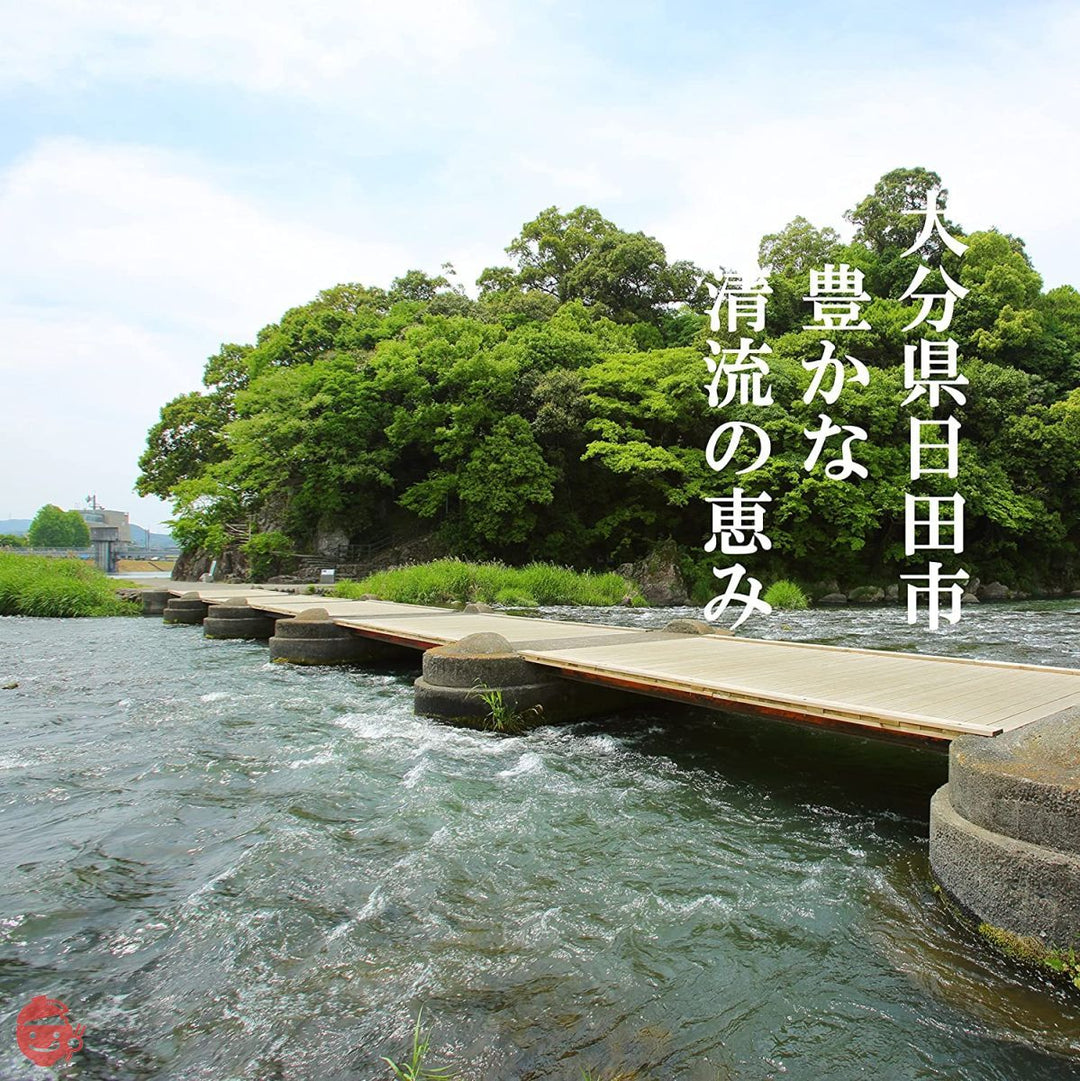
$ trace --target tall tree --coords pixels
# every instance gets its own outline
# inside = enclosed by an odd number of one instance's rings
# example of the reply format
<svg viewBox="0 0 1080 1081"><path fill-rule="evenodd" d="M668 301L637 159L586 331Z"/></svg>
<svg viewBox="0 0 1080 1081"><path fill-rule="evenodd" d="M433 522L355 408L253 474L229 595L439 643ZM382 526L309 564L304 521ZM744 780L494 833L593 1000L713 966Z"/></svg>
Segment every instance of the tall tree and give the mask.
<svg viewBox="0 0 1080 1081"><path fill-rule="evenodd" d="M68 529L68 544L72 547L86 547L90 544L91 538L89 527L79 512L75 510L70 510L64 513Z"/></svg>
<svg viewBox="0 0 1080 1081"><path fill-rule="evenodd" d="M856 226L854 240L880 256L889 253L891 249L906 250L918 236L923 221L918 212L925 207L927 194L933 188L940 189L938 201L943 208L947 203L948 191L941 187L941 178L937 173L922 167L902 168L892 169L876 183L873 192L865 197L856 207L845 212L844 218ZM941 255L941 244L935 234L928 243L927 251L934 256ZM957 231L957 227L943 219L942 223L951 234Z"/></svg>
<svg viewBox="0 0 1080 1081"><path fill-rule="evenodd" d="M705 299L705 292L700 283L705 273L688 261L668 263L665 248L659 241L640 232L629 233L620 229L593 208L581 206L565 214L553 205L522 226L521 232L505 249L517 262L517 274L504 267L487 268L477 281L483 291L538 291L556 298L560 304L579 300L620 322L657 322L671 304Z"/></svg>
<svg viewBox="0 0 1080 1081"><path fill-rule="evenodd" d="M77 511L64 511L54 504L47 504L40 508L30 526L28 536L30 546L35 547L81 548L90 545L90 533L87 525Z"/></svg>
<svg viewBox="0 0 1080 1081"><path fill-rule="evenodd" d="M788 277L800 276L805 277L810 271L838 258L840 249L840 236L832 227L816 228L804 216L797 216L777 233L765 235L759 245L758 261L761 269Z"/></svg>
<svg viewBox="0 0 1080 1081"><path fill-rule="evenodd" d="M175 398L162 407L159 420L151 427L147 437L147 447L139 459L140 473L136 483L136 490L141 496L152 495L170 499L178 482L196 478L209 466L226 458L229 452L222 435L223 427L230 419L230 411L221 396L196 391Z"/></svg>

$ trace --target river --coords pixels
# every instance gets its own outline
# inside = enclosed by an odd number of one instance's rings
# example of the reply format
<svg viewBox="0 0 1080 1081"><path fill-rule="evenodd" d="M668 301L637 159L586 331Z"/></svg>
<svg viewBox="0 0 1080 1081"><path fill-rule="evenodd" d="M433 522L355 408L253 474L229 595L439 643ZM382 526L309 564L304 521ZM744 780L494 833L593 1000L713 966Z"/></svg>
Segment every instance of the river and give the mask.
<svg viewBox="0 0 1080 1081"><path fill-rule="evenodd" d="M418 1009L431 1036L430 1066L447 1065L461 1080L625 1078L660 1081L915 1079L1059 1081L1080 1077L1080 996L1005 961L962 929L933 896L927 858L928 800L947 772L943 753L650 702L620 716L506 737L458 729L412 715L412 671L308 669L268 664L265 644L203 640L199 629L146 620L1 620L0 686L4 737L0 750L3 820L0 925L0 1076L44 1077L14 1046L15 1013L36 993L65 1001L86 1040L63 1076L116 1081L156 1078L261 1081L364 1081L392 1076L380 1056L406 1059ZM1080 667L1077 601L972 607L955 628L909 629L900 610L783 612L746 628L762 636ZM548 609L552 615L650 627L691 611Z"/></svg>

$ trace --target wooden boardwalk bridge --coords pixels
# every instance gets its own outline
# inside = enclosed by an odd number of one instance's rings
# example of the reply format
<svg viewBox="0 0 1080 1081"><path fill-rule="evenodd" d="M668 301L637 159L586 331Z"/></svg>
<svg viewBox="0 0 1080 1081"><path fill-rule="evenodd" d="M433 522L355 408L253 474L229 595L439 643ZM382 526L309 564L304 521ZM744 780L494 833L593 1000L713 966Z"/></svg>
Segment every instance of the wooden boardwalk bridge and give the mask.
<svg viewBox="0 0 1080 1081"><path fill-rule="evenodd" d="M946 742L960 735L995 736L1080 705L1080 670L743 638L726 635L695 635L377 601L304 596L255 587L196 583L170 583L169 591L175 595L196 594L208 604L243 603L274 616L293 616L312 607L323 608L334 622L362 636L420 650L446 645L481 631L500 634L527 660L567 679L734 712L762 714L805 723L843 727L866 733Z"/></svg>

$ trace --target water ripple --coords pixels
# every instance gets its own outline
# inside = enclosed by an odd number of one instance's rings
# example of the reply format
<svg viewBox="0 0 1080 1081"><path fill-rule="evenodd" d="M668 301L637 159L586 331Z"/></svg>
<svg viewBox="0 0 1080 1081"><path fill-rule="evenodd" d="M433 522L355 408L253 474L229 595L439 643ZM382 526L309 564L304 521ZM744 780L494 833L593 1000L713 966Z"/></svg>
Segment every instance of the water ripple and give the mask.
<svg viewBox="0 0 1080 1081"><path fill-rule="evenodd" d="M196 630L134 620L39 621L0 619L0 669L20 686L6 695L0 801L8 828L0 868L6 887L0 919L0 984L10 1011L43 988L65 1000L88 1033L79 1073L89 1078L385 1079L384 1053L402 1058L418 1008L424 1006L437 1056L467 1078L578 1078L582 1068L638 1071L641 1079L938 1077L1048 1081L1080 1076L1080 1007L1036 975L1016 970L953 923L928 889L926 805L945 772L941 755L844 736L649 704L618 717L504 737L446 726L412 715L412 672L298 669L268 664L264 645L208 642ZM987 607L964 616L962 635L931 640L941 651L1078 666L1074 604ZM911 634L891 611L786 613L775 636L903 649ZM679 612L614 610L603 617L619 625L660 626ZM0 1050L0 1075L22 1076L15 1050Z"/></svg>

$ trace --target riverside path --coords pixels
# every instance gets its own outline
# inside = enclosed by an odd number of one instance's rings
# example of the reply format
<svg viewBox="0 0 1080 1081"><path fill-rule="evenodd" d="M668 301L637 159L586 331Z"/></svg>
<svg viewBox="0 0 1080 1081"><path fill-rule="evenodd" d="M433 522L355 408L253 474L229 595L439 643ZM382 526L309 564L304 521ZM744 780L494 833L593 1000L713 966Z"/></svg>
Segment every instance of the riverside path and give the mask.
<svg viewBox="0 0 1080 1081"><path fill-rule="evenodd" d="M869 734L938 741L969 735L992 737L1080 705L1080 670L743 638L722 634L696 635L386 602L300 595L250 586L173 582L167 587L173 595L193 595L210 604L246 604L273 617L291 617L314 607L323 608L332 621L358 635L422 651L454 643L474 633L493 632L504 637L525 661L550 669L554 675L620 690L734 712L762 714L799 722L842 727Z"/></svg>

